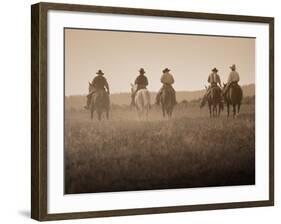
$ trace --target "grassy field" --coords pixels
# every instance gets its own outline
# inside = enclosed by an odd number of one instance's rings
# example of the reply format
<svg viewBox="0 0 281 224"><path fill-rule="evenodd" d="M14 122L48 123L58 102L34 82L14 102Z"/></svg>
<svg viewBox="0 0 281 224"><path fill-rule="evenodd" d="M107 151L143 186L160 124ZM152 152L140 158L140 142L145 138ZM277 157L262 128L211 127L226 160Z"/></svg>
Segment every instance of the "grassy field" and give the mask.
<svg viewBox="0 0 281 224"><path fill-rule="evenodd" d="M173 119L167 121L161 117L160 108L153 108L149 115L148 121L138 121L135 111L125 107L112 107L110 120L99 122L95 119L91 122L89 113L85 111L66 111L65 118L65 194L76 193L100 192L157 189L199 187L237 185L247 185L255 183L255 125L254 104L242 105L240 116L236 119L226 118L226 112L219 118L209 119L207 107L201 110L196 106L188 106L180 105L175 109Z"/></svg>

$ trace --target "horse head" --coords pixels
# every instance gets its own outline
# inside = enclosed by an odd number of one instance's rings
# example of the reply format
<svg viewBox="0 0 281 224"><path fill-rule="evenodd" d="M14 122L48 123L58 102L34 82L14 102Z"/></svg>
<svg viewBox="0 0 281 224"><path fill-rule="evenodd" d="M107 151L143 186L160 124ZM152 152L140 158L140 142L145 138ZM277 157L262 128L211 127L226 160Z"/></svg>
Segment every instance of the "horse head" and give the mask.
<svg viewBox="0 0 281 224"><path fill-rule="evenodd" d="M206 103L206 97L205 97L203 98L202 99L200 105L200 109L203 108Z"/></svg>
<svg viewBox="0 0 281 224"><path fill-rule="evenodd" d="M131 93L134 94L132 93L136 92L137 87L138 86L131 83L130 86L131 84Z"/></svg>
<svg viewBox="0 0 281 224"><path fill-rule="evenodd" d="M89 86L88 87L89 94L93 89L95 87L91 84L93 83L88 82Z"/></svg>

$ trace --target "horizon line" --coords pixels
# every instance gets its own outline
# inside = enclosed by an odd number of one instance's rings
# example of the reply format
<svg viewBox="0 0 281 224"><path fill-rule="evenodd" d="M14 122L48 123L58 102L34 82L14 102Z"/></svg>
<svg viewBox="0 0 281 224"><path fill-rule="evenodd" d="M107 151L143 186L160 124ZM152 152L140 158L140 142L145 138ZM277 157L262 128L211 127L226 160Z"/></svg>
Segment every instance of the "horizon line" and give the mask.
<svg viewBox="0 0 281 224"><path fill-rule="evenodd" d="M176 90L176 92L189 92L189 93L201 91L205 90L204 87L203 89L191 90ZM72 94L68 95L64 94L64 97L79 96L85 96L88 94L86 93L84 94L82 93L78 94ZM129 91L127 92L110 92L110 95L117 94L130 94L131 92ZM255 83L251 83L247 84L239 85L242 87L253 85L255 85ZM151 93L157 93L158 91L158 90L156 91L148 91Z"/></svg>

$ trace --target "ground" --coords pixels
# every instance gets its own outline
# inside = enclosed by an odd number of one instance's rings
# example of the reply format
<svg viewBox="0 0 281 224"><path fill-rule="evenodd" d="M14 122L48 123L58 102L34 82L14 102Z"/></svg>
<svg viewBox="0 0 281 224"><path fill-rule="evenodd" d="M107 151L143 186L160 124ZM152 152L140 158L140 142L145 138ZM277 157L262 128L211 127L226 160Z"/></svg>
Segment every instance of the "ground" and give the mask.
<svg viewBox="0 0 281 224"><path fill-rule="evenodd" d="M162 119L160 108L153 107L147 121L139 121L135 111L126 106L112 107L110 119L99 122L96 117L92 122L88 111L67 110L65 116L65 194L80 193L159 189L217 186L242 185L255 184L255 125L254 104L242 105L240 116L236 119L227 118L225 110L220 118L209 118L207 108L199 109L198 105L178 105L171 120Z"/></svg>

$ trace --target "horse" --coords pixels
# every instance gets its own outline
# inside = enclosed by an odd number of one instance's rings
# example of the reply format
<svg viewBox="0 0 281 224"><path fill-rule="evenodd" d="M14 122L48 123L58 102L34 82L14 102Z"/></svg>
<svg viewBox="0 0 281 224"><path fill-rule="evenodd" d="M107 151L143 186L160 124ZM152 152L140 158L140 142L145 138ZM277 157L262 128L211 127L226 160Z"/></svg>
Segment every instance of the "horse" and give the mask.
<svg viewBox="0 0 281 224"><path fill-rule="evenodd" d="M226 86L228 86L224 83L223 91L224 95L224 100L227 106L227 117L229 117L229 113L230 105L232 105L233 109L233 118L235 118L239 115L241 103L243 97L243 93L242 89L237 83L235 84L230 84L230 85L227 91L226 90Z"/></svg>
<svg viewBox="0 0 281 224"><path fill-rule="evenodd" d="M148 118L148 114L151 106L150 94L148 90L146 89L141 89L136 92L137 88L137 85L135 85L131 84L131 95L132 97L135 93L134 102L135 102L134 104L137 110L139 119L141 119L145 116L146 120Z"/></svg>
<svg viewBox="0 0 281 224"><path fill-rule="evenodd" d="M171 118L172 116L174 105L175 105L174 100L174 93L172 87L165 86L162 91L160 98L160 102L162 107L162 113L163 117L165 117L167 113L168 118Z"/></svg>
<svg viewBox="0 0 281 224"><path fill-rule="evenodd" d="M202 108L205 104L207 100L208 103L210 118L218 116L219 117L221 112L223 109L223 104L222 100L221 89L217 86L213 87L211 87L209 94L205 94L201 103L200 108ZM208 88L205 86L206 91L208 91Z"/></svg>
<svg viewBox="0 0 281 224"><path fill-rule="evenodd" d="M90 111L92 121L93 119L93 114L96 109L96 111L98 116L98 120L100 121L102 117L102 113L105 112L106 114L106 118L109 119L110 101L108 93L104 90L99 90L95 89L93 85L90 82L89 85L89 93L94 92L92 95L90 103Z"/></svg>

